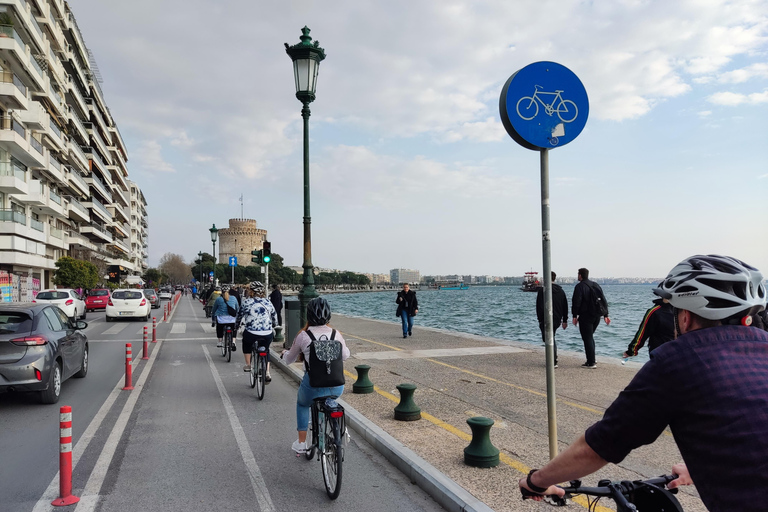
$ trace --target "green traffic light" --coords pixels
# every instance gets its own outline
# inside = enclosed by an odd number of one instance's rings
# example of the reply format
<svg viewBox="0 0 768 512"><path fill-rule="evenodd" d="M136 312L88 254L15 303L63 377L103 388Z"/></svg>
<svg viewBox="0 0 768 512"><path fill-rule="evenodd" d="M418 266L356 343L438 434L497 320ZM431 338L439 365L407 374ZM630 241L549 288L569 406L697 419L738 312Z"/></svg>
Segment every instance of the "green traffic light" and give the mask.
<svg viewBox="0 0 768 512"><path fill-rule="evenodd" d="M265 264L270 262L271 260L271 256L267 255L264 255L262 259Z"/></svg>

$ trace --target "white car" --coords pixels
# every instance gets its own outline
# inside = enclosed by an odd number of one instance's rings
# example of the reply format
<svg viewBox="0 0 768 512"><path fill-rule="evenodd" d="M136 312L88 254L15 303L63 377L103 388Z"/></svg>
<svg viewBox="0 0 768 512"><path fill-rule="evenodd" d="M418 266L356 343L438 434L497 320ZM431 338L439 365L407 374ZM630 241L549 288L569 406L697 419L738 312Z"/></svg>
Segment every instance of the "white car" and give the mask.
<svg viewBox="0 0 768 512"><path fill-rule="evenodd" d="M151 302L145 296L142 290L138 289L118 289L112 292L109 302L107 304L105 312L107 322L110 322L119 317L137 318L148 321L150 317Z"/></svg>
<svg viewBox="0 0 768 512"><path fill-rule="evenodd" d="M57 305L73 322L79 319L86 319L86 306L85 302L75 290L71 289L47 289L39 292L33 302L38 303L49 303Z"/></svg>
<svg viewBox="0 0 768 512"><path fill-rule="evenodd" d="M171 291L164 289L158 293L159 300L169 300L173 298L173 295Z"/></svg>

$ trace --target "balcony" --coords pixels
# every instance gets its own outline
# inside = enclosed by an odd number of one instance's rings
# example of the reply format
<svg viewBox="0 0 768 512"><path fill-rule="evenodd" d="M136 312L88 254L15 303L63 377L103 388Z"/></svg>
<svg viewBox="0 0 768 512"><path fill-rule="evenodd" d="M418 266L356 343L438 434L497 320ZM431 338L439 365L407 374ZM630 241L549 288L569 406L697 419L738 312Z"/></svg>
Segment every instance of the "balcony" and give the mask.
<svg viewBox="0 0 768 512"><path fill-rule="evenodd" d="M36 139L34 143L36 144L34 150L31 145L29 132L22 124L15 114L0 116L0 148L4 149L11 153L15 158L28 167L40 168L42 169L47 166L47 160L41 152L43 148Z"/></svg>
<svg viewBox="0 0 768 512"><path fill-rule="evenodd" d="M107 203L112 203L113 201L112 195L97 174L93 173L85 177L85 181L89 184L105 198Z"/></svg>
<svg viewBox="0 0 768 512"><path fill-rule="evenodd" d="M65 183L66 179L64 174L64 170L61 163L57 159L56 157L49 152L49 164L47 168L47 173L59 183Z"/></svg>
<svg viewBox="0 0 768 512"><path fill-rule="evenodd" d="M81 222L90 222L90 214L85 206L75 198L70 196L67 199L67 213L69 218Z"/></svg>
<svg viewBox="0 0 768 512"><path fill-rule="evenodd" d="M53 119L54 118L50 118L48 123L43 132L43 140L50 149L58 152L63 151L66 147L65 137L62 131Z"/></svg>
<svg viewBox="0 0 768 512"><path fill-rule="evenodd" d="M73 104L80 109L80 113L82 116L87 118L89 115L89 109L86 100L81 93L78 85L76 84L71 75L67 75L67 91L69 95L73 100Z"/></svg>
<svg viewBox="0 0 768 512"><path fill-rule="evenodd" d="M89 170L90 168L89 159L86 157L79 144L71 138L68 142L69 156L69 161L76 167L78 167L83 170Z"/></svg>
<svg viewBox="0 0 768 512"><path fill-rule="evenodd" d="M21 65L35 83L36 89L40 90L44 90L45 86L44 76L39 65L35 60L29 47L14 28L10 26L0 26L0 50L10 53Z"/></svg>
<svg viewBox="0 0 768 512"><path fill-rule="evenodd" d="M11 162L0 162L0 191L9 194L23 194L25 195L29 193L29 185L27 182L27 171Z"/></svg>
<svg viewBox="0 0 768 512"><path fill-rule="evenodd" d="M126 204L127 206L128 192L129 186L127 182L123 173L119 167L115 165L111 165L107 167L109 171L110 171L113 185L119 186L124 195L126 199ZM111 153L115 156L115 151ZM113 158L113 161L117 160Z"/></svg>
<svg viewBox="0 0 768 512"><path fill-rule="evenodd" d="M29 192L26 194L16 194L14 197L25 204L35 206L42 206L48 202L45 195L45 188L42 181L34 179L29 180Z"/></svg>
<svg viewBox="0 0 768 512"><path fill-rule="evenodd" d="M88 196L90 191L87 183L79 173L73 169L69 169L67 173L67 181L70 188L79 192L81 196Z"/></svg>
<svg viewBox="0 0 768 512"><path fill-rule="evenodd" d="M127 230L123 222L118 221L114 221L111 225L115 235L115 240L126 238L130 236L130 230Z"/></svg>
<svg viewBox="0 0 768 512"><path fill-rule="evenodd" d="M94 214L106 223L112 222L112 216L104 205L94 197L90 197L88 201L84 202L85 206L91 209L92 217Z"/></svg>
<svg viewBox="0 0 768 512"><path fill-rule="evenodd" d="M112 215L114 220L119 222L128 221L128 217L127 217L124 209L120 205L116 204L112 204L108 206L108 209Z"/></svg>
<svg viewBox="0 0 768 512"><path fill-rule="evenodd" d="M128 206L128 202L123 192L115 182L112 189L113 201L120 204L122 206Z"/></svg>
<svg viewBox="0 0 768 512"><path fill-rule="evenodd" d="M60 195L55 190L48 188L48 200L40 208L41 211L47 214L61 218L66 218L67 216L64 204Z"/></svg>
<svg viewBox="0 0 768 512"><path fill-rule="evenodd" d="M111 160L109 151L105 142L103 139L99 130L96 126L91 123L84 124L89 133L91 144L91 149L95 146L99 153L99 160L102 165L102 169L106 174L107 170L107 165L111 165ZM104 161L105 157L108 161Z"/></svg>
<svg viewBox="0 0 768 512"><path fill-rule="evenodd" d="M27 218L25 214L21 212L15 211L11 209L0 209L0 222L13 222L25 226L27 225Z"/></svg>
<svg viewBox="0 0 768 512"><path fill-rule="evenodd" d="M46 112L42 104L38 102L34 101L29 103L29 107L27 110L15 112L14 115L20 123L22 123L27 130L32 130L41 131L48 125L50 116ZM22 131L20 126L16 133L21 133Z"/></svg>
<svg viewBox="0 0 768 512"><path fill-rule="evenodd" d="M102 226L92 221L91 224L80 226L80 233L86 236L93 241L100 243L106 242L110 244L113 240L112 235Z"/></svg>
<svg viewBox="0 0 768 512"><path fill-rule="evenodd" d="M40 221L33 218L31 218L30 221L30 227L33 229L42 233L44 233L44 223Z"/></svg>
<svg viewBox="0 0 768 512"><path fill-rule="evenodd" d="M89 136L88 132L75 109L68 105L68 118L76 133L80 138L79 142L85 143L89 140ZM70 131L70 136L74 135Z"/></svg>
<svg viewBox="0 0 768 512"><path fill-rule="evenodd" d="M42 144L40 140L38 140L36 136L32 135L29 140L31 148L38 152L42 157L44 154L44 149Z"/></svg>
<svg viewBox="0 0 768 512"><path fill-rule="evenodd" d="M0 95L9 108L20 110L27 110L29 106L28 93L28 88L19 77L15 73L8 71L2 71L0 74Z"/></svg>
<svg viewBox="0 0 768 512"><path fill-rule="evenodd" d="M108 124L105 120L96 102L92 102L89 104L90 114L90 118L95 120L95 124L98 124L101 129L103 133L109 133Z"/></svg>

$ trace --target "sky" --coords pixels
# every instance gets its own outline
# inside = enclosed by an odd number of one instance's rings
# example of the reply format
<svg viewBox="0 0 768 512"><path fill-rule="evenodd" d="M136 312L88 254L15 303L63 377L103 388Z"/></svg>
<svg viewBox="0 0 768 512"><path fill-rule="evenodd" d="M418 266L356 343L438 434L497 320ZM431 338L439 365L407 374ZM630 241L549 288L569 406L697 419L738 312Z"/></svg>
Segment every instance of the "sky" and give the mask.
<svg viewBox="0 0 768 512"><path fill-rule="evenodd" d="M533 62L553 60L577 74L589 96L589 119L578 138L549 152L552 268L562 276L574 276L578 268L587 266L595 277L663 277L678 261L695 254L724 253L768 272L768 241L765 226L768 215L768 0L624 0L362 1L256 0L68 0L98 66L107 103L127 145L130 177L140 185L148 201L150 266L170 251L192 261L199 250L212 252L209 229L241 216L241 192L245 218L255 218L287 265L302 265L303 168L301 104L295 97L292 64L283 43L296 44L305 24L328 56L320 65L316 100L310 105L310 167L313 264L318 267L387 274L391 268L419 269L423 275L446 274L513 276L542 269L540 155L513 142L500 121L499 95L510 75Z"/></svg>

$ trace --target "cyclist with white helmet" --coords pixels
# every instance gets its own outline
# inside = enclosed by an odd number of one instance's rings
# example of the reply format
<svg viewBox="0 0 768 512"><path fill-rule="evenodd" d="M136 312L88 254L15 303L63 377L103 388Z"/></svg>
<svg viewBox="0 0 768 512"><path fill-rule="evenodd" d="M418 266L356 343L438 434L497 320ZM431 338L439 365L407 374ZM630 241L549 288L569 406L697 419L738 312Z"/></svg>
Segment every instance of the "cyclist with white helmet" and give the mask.
<svg viewBox="0 0 768 512"><path fill-rule="evenodd" d="M695 483L703 503L711 511L758 510L768 487L768 332L751 326L754 317L765 309L766 290L761 271L737 259L718 255L696 255L679 263L653 293L672 303L677 338L653 350L650 359L605 413L603 419L592 426L567 449L540 470L532 470L518 485L539 494L564 494L554 484L582 477L597 470L609 462L618 464L635 448L652 443L669 425L685 463L674 466L672 471L681 476L669 486Z"/></svg>
<svg viewBox="0 0 768 512"><path fill-rule="evenodd" d="M224 331L227 325L234 325L239 305L235 297L231 296L229 286L225 285L220 288L221 294L214 302L211 316L216 326L217 336L218 340L217 347L223 346L223 337ZM232 351L235 350L234 341Z"/></svg>
<svg viewBox="0 0 768 512"><path fill-rule="evenodd" d="M277 323L277 314L271 302L265 298L265 287L261 282L255 281L250 283L248 290L249 298L243 298L236 320L237 329L243 324L245 328L242 338L243 353L245 361L244 372L251 372L251 355L254 343L267 348L267 371L264 382L271 382L269 355L269 347L273 339L273 328Z"/></svg>

